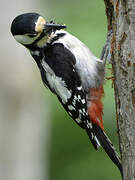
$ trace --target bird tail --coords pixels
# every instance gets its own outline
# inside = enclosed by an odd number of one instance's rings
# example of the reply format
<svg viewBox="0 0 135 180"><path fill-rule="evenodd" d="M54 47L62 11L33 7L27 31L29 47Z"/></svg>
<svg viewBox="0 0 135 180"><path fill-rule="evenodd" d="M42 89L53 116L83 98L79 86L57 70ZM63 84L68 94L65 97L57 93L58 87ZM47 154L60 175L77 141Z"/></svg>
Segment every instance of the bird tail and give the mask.
<svg viewBox="0 0 135 180"><path fill-rule="evenodd" d="M100 146L100 142L99 141L95 135L95 134L92 129L88 128L85 128L86 131L88 136L89 136L89 138L91 142L95 149L96 150L98 150Z"/></svg>
<svg viewBox="0 0 135 180"><path fill-rule="evenodd" d="M100 145L102 146L105 151L108 155L109 157L118 168L120 171L122 177L123 177L123 173L122 168L121 161L118 154L117 153L115 149L115 148L110 140L104 132L98 125L93 123L93 126L92 131L93 131L92 133L90 129L86 129L86 131L92 143L96 150L97 150Z"/></svg>

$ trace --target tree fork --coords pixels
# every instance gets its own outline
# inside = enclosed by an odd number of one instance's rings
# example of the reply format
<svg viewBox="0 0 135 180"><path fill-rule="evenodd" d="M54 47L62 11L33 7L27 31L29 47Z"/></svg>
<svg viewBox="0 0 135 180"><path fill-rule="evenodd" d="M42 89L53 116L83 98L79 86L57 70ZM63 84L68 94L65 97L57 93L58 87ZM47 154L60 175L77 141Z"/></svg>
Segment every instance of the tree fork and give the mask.
<svg viewBox="0 0 135 180"><path fill-rule="evenodd" d="M104 0L105 4L106 12L108 23L108 31L112 31L111 47L110 50L112 66L114 77L114 89L115 93L116 113L118 128L120 151L122 160L123 170L123 180L135 180L135 0Z"/></svg>

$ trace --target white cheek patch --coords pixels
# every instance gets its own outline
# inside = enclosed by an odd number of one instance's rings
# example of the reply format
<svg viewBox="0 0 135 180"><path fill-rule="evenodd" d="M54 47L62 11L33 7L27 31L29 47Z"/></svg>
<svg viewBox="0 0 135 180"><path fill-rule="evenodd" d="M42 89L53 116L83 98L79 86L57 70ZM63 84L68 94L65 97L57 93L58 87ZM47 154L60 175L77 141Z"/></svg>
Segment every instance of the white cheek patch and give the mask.
<svg viewBox="0 0 135 180"><path fill-rule="evenodd" d="M14 37L16 41L20 43L25 45L30 44L34 42L36 40L37 36L32 38L26 35L15 35Z"/></svg>

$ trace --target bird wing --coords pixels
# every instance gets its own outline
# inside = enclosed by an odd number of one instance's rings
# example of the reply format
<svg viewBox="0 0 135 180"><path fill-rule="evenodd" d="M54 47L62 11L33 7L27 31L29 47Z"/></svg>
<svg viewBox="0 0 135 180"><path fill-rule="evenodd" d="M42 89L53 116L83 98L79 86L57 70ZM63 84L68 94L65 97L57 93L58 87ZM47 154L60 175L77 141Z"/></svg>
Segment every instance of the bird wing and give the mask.
<svg viewBox="0 0 135 180"><path fill-rule="evenodd" d="M62 37L55 41L53 42L56 43L60 43L64 45L74 56L76 61L75 66L77 72L81 80L82 86L84 91L87 92L89 91L89 88L94 88L100 86L101 82L103 82L104 72L104 62L96 57L89 49L87 46L74 36L65 31L61 30L62 31L58 31L57 34L58 35L61 33L65 33L65 36Z"/></svg>
<svg viewBox="0 0 135 180"><path fill-rule="evenodd" d="M55 43L47 49L45 49L45 57L42 61L42 66L46 72L47 72L45 77L44 74L42 78L45 83L47 81L43 79L46 77L51 90L56 94L59 100L65 109L72 118L79 126L83 128L90 133L88 133L88 134L91 141L95 148L96 149L98 148L100 144L94 133L92 129L92 122L90 121L87 106L86 94L83 89L81 80L76 68L75 63L76 65L76 60L74 56L63 44L59 43Z"/></svg>
<svg viewBox="0 0 135 180"><path fill-rule="evenodd" d="M103 111L103 107L101 99L102 99L104 93L103 92L103 85L102 87L104 76L104 62L99 59L95 56L94 56L87 46L84 44L78 39L70 34L66 32L65 31L66 35L61 38L54 43L61 43L74 55L75 59L75 66L74 64L77 73L78 73L81 83L83 90L86 94L87 103L90 120L98 125L103 129L103 122L102 117Z"/></svg>

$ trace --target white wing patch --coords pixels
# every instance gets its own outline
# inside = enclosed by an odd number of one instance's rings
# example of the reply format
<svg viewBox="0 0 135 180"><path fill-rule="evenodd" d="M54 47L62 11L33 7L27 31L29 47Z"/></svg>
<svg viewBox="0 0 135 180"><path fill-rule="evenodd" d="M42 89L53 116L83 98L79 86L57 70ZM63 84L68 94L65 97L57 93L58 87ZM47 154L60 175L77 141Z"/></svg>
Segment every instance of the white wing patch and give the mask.
<svg viewBox="0 0 135 180"><path fill-rule="evenodd" d="M65 82L62 79L62 78L56 76L52 69L49 66L43 59L42 61L42 65L44 69L46 72L46 77L48 82L50 86L62 100L62 101L64 104L67 103L68 100L71 96L71 91L67 89Z"/></svg>
<svg viewBox="0 0 135 180"><path fill-rule="evenodd" d="M55 75L50 75L48 72L47 77L47 79L51 87L56 93L57 94L59 95L62 100L63 103L67 103L68 99L71 97L71 93L67 88L65 83L62 79L62 78L54 76Z"/></svg>

